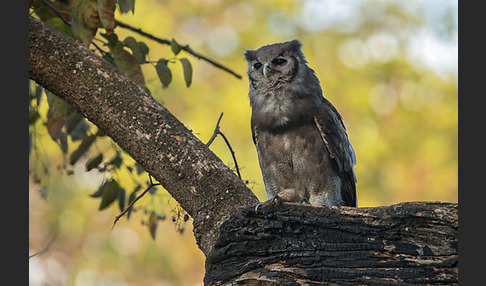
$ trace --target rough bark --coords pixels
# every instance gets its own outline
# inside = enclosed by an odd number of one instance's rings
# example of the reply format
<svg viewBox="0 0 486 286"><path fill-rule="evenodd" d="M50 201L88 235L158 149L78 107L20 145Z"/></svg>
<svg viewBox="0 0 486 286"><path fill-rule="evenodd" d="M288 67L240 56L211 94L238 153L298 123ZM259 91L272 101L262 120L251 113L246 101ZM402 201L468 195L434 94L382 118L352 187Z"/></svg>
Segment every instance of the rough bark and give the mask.
<svg viewBox="0 0 486 286"><path fill-rule="evenodd" d="M170 112L114 66L104 60L86 47L35 18L29 16L29 77L72 105L137 161L175 198L194 220L194 233L199 246L206 256L209 252L221 223L240 207L257 203L257 198L235 174L232 170L228 167L175 117Z"/></svg>
<svg viewBox="0 0 486 286"><path fill-rule="evenodd" d="M232 217L222 225L219 237L212 251L206 260L206 275L204 281L206 285L393 285L453 285L458 283L458 221L457 204L434 202L408 202L390 206L369 208L333 207L315 207L306 205L288 204L258 208L259 214L254 213L254 208L247 208L239 214Z"/></svg>

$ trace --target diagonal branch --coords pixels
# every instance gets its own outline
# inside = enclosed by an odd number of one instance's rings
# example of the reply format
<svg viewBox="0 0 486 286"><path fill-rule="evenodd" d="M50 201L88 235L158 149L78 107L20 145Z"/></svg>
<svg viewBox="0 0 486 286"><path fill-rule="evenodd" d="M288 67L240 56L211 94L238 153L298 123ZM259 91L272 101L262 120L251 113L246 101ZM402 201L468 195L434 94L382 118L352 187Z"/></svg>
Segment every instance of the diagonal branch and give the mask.
<svg viewBox="0 0 486 286"><path fill-rule="evenodd" d="M158 181L193 219L195 239L206 256L211 250L218 234L219 226L242 207L256 204L258 200L245 183L172 114L163 106L117 68L77 41L31 16L29 16L29 77L70 104L114 141Z"/></svg>
<svg viewBox="0 0 486 286"><path fill-rule="evenodd" d="M195 51L188 45L180 45L181 49L187 52L197 58L205 61L209 63L215 67L223 70L231 74L239 79L243 77L230 69L203 55ZM119 21L115 20L116 25L130 30L155 41L161 44L171 45L171 41L165 39L159 38L140 29Z"/></svg>

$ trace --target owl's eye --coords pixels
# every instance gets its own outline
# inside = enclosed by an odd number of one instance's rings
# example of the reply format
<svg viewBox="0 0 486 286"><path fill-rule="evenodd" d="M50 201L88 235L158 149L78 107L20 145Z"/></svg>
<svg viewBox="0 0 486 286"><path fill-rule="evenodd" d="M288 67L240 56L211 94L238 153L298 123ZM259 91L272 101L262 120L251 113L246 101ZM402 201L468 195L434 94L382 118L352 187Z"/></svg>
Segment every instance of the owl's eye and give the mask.
<svg viewBox="0 0 486 286"><path fill-rule="evenodd" d="M282 58L276 58L278 59L274 59L273 62L274 64L278 65L282 65L286 63L288 61Z"/></svg>
<svg viewBox="0 0 486 286"><path fill-rule="evenodd" d="M259 62L258 62L253 65L255 69L259 70L258 69L263 65Z"/></svg>

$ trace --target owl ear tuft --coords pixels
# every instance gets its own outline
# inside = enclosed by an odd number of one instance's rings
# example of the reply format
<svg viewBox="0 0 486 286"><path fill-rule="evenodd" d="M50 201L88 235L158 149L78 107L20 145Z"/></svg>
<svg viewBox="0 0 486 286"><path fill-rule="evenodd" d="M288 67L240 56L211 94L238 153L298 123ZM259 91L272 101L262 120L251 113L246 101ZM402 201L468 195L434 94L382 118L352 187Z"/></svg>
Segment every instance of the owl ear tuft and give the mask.
<svg viewBox="0 0 486 286"><path fill-rule="evenodd" d="M256 59L256 50L248 49L244 51L244 57L247 62L250 62Z"/></svg>
<svg viewBox="0 0 486 286"><path fill-rule="evenodd" d="M287 50L289 51L295 55L297 55L297 57L300 61L301 63L306 64L307 64L306 58L305 57L302 51L302 43L298 40L296 39L288 42L286 42L287 46Z"/></svg>
<svg viewBox="0 0 486 286"><path fill-rule="evenodd" d="M297 39L293 40L288 42L289 51L290 50L297 52L300 51L302 47L302 43Z"/></svg>

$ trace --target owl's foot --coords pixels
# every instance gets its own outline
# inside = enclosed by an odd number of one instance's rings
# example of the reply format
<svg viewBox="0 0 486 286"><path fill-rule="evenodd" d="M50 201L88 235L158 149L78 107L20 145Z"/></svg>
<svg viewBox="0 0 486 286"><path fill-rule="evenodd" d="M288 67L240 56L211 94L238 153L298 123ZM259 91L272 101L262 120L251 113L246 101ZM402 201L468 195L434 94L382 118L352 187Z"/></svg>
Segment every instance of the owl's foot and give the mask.
<svg viewBox="0 0 486 286"><path fill-rule="evenodd" d="M300 204L307 203L305 204L310 204L309 199L306 197L302 197L299 202Z"/></svg>
<svg viewBox="0 0 486 286"><path fill-rule="evenodd" d="M263 205L264 206L272 205L276 205L280 203L281 200L279 196L277 195L276 195L266 201L258 203L255 207L255 213L258 214L258 208Z"/></svg>

